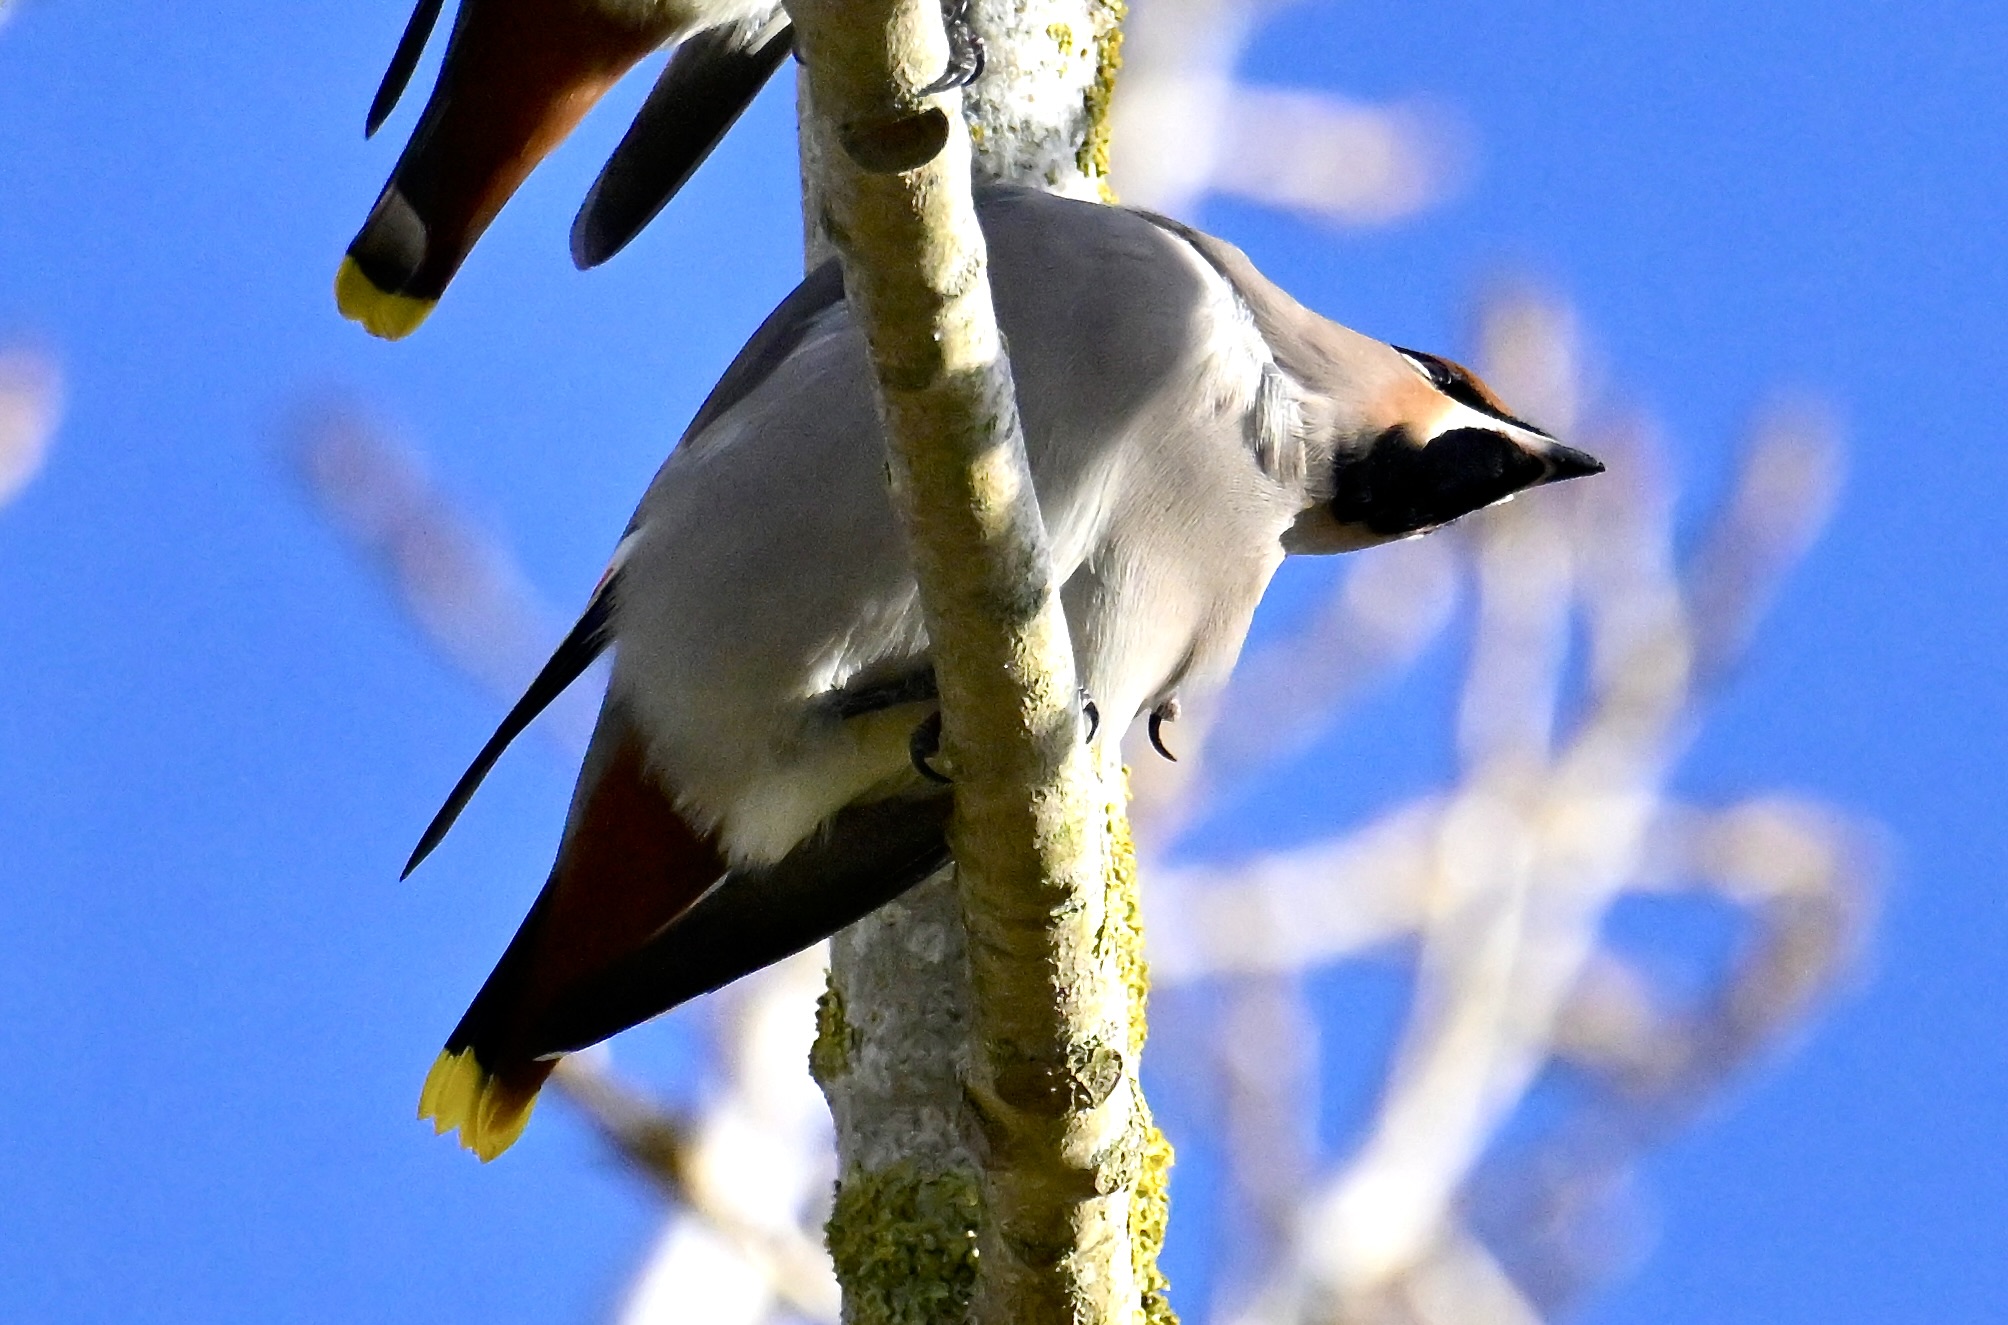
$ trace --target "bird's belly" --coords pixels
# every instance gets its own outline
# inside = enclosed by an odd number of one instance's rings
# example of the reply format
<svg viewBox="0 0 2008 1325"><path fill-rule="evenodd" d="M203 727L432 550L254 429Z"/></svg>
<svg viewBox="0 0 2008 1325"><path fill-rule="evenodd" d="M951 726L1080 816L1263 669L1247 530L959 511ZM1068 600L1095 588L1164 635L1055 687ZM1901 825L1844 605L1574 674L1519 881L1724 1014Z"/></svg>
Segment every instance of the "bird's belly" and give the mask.
<svg viewBox="0 0 2008 1325"><path fill-rule="evenodd" d="M647 734L652 768L692 826L710 833L727 860L744 863L777 861L844 805L872 795L911 771L907 737L928 711L924 704L908 704L847 719L839 716L829 697L861 673L919 658L925 644L912 582L889 548L846 547L833 536L828 560L847 569L842 576L822 572L823 560L807 552L758 560L758 565L794 565L798 572L732 576L714 562L709 575L694 575L688 560L677 577L658 577L656 595L620 608L613 684Z"/></svg>
<svg viewBox="0 0 2008 1325"><path fill-rule="evenodd" d="M723 759L687 759L664 770L689 818L709 829L727 861L743 865L778 862L845 805L881 797L914 781L908 750L912 728L926 716L926 706L911 705L839 721L808 712L783 755L751 758L744 746Z"/></svg>

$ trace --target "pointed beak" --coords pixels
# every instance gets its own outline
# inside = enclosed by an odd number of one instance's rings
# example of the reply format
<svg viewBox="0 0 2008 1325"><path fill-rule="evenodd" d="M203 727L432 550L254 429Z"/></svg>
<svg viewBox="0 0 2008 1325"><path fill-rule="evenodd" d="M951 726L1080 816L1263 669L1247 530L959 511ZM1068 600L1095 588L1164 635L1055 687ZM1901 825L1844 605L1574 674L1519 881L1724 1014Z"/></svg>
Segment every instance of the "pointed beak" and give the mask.
<svg viewBox="0 0 2008 1325"><path fill-rule="evenodd" d="M1548 469L1546 475L1538 481L1537 486L1602 473L1606 468L1601 461L1585 452L1551 441L1539 454Z"/></svg>

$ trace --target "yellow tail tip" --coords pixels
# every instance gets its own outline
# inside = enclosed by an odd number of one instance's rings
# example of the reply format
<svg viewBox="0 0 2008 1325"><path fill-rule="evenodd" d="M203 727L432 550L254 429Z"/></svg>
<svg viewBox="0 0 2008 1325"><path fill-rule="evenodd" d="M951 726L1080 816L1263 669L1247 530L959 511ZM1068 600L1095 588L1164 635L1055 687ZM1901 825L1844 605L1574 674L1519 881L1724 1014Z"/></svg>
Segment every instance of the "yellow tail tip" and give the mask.
<svg viewBox="0 0 2008 1325"><path fill-rule="evenodd" d="M335 283L336 302L343 316L359 323L372 335L391 340L401 339L416 329L436 306L436 301L385 292L372 283L353 258L345 256L339 268Z"/></svg>
<svg viewBox="0 0 2008 1325"><path fill-rule="evenodd" d="M535 1085L526 1088L511 1084L491 1073L478 1062L472 1049L443 1051L434 1061L421 1091L418 1119L432 1121L437 1135L458 1128L461 1145L487 1163L506 1151L522 1134L533 1111L538 1092Z"/></svg>

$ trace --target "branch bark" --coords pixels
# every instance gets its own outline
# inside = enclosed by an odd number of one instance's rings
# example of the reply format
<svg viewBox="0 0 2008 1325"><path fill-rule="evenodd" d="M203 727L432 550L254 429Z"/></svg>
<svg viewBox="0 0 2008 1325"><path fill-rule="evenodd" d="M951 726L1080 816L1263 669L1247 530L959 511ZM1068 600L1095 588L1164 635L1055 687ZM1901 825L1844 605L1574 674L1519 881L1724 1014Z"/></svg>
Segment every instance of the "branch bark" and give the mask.
<svg viewBox="0 0 2008 1325"><path fill-rule="evenodd" d="M798 0L790 6L802 62L805 207L812 256L824 238L842 258L849 306L869 345L887 437L893 497L906 522L944 712L943 762L956 779L956 890L935 881L838 938L814 1065L838 1122L841 1175L830 1237L850 1321L1126 1321L1165 1313L1153 1274L1166 1154L1136 1087L1143 985L1114 739L1086 747L1070 647L1025 455L1010 372L992 310L983 243L970 194L971 169L1080 194L1099 188L1118 12L1084 0L984 0L972 12L990 59L972 131L956 95L915 97L944 67L949 53L933 0ZM1155 1229L1139 1257L1132 1224Z"/></svg>

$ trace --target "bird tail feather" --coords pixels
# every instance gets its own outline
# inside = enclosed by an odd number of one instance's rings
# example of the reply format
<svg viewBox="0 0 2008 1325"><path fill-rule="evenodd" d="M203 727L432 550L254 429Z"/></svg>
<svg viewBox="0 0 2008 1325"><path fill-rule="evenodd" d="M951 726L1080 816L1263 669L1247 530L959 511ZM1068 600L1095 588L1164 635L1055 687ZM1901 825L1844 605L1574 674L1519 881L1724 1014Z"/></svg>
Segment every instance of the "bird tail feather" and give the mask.
<svg viewBox="0 0 2008 1325"><path fill-rule="evenodd" d="M476 241L523 180L628 69L674 34L675 28L652 17L635 18L589 6L553 5L541 0L493 0L485 5L463 6L443 60L438 82L417 127L363 226L350 245L335 287L341 312L377 335L394 340L413 331L436 304Z"/></svg>
<svg viewBox="0 0 2008 1325"><path fill-rule="evenodd" d="M541 1087L556 1065L556 1059L534 1061L498 1075L482 1065L472 1048L443 1050L436 1058L421 1090L418 1119L432 1121L437 1135L458 1129L460 1144L487 1163L516 1143L527 1125Z"/></svg>

